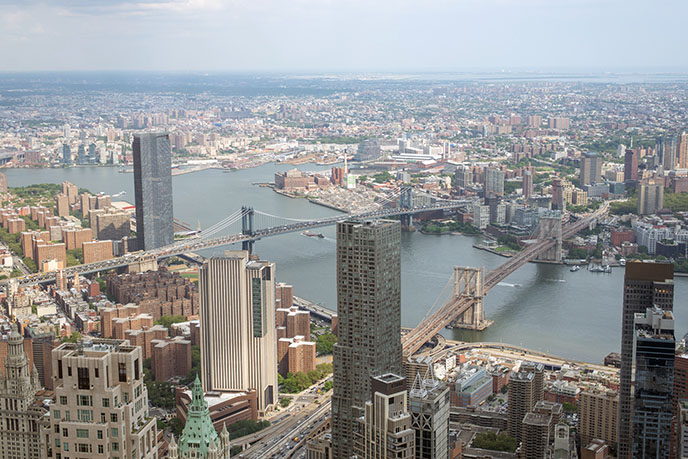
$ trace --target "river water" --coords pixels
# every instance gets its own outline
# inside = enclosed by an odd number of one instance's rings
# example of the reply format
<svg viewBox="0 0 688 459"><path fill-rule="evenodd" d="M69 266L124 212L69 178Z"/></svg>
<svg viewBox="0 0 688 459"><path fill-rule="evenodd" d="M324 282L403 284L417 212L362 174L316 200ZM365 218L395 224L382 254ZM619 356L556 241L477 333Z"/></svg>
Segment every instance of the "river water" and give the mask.
<svg viewBox="0 0 688 459"><path fill-rule="evenodd" d="M570 358L600 363L607 353L619 350L622 298L623 268L615 268L611 274L591 273L583 269L572 274L567 267L527 263L490 292L485 301L486 314L496 322L485 331L445 330L446 336L462 340L503 342L548 352ZM257 168L231 172L210 170L173 177L174 216L195 228L199 221L202 228L206 228L245 205L272 214L298 219L307 219L332 215L337 212L299 199L288 198L252 183L273 181L273 173L294 167L286 164L268 164ZM425 235L416 233L402 233L402 323L406 326L415 326L436 301L447 284L454 265L495 268L503 262L504 258L471 247L478 238L453 235ZM317 230L325 235L324 240L295 233L269 238L256 242L256 254L277 264L277 280L292 284L296 295L318 302L331 309L336 309L335 267L335 235L334 226ZM92 191L113 194L125 191L127 195L112 199L133 202L133 174L121 173L115 167L76 167L67 169L22 169L6 170L9 187L37 183L59 183L66 180ZM688 296L688 278L677 278L674 309L677 339L688 331L688 302L679 299ZM203 251L202 255L221 254L223 249ZM319 170L325 167L302 165L298 169Z"/></svg>

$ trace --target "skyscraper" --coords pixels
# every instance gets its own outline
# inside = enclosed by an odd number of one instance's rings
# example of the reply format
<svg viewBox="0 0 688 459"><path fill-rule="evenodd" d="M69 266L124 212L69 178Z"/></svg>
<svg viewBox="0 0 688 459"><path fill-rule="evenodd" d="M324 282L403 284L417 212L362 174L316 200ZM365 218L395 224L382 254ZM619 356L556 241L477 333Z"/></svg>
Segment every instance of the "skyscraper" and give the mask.
<svg viewBox="0 0 688 459"><path fill-rule="evenodd" d="M62 147L62 164L65 165L72 165L71 149L69 144L65 143L64 143Z"/></svg>
<svg viewBox="0 0 688 459"><path fill-rule="evenodd" d="M532 362L523 362L520 367L518 372L513 372L510 376L508 388L508 429L509 435L521 441L524 431L522 426L525 416L536 406L537 402L543 400L544 396L544 365Z"/></svg>
<svg viewBox="0 0 688 459"><path fill-rule="evenodd" d="M497 168L487 168L485 174L486 174L485 183L485 197L492 194L500 196L504 194L504 173L501 169Z"/></svg>
<svg viewBox="0 0 688 459"><path fill-rule="evenodd" d="M592 184L601 182L601 173L602 159L595 153L585 153L580 160L580 185L581 187Z"/></svg>
<svg viewBox="0 0 688 459"><path fill-rule="evenodd" d="M673 412L673 387L675 350L674 327L674 318L672 312L653 307L647 309L645 313L636 313L634 321L635 329L635 376L633 418L633 457L670 458L671 428Z"/></svg>
<svg viewBox="0 0 688 459"><path fill-rule="evenodd" d="M522 183L523 195L526 200L530 198L533 192L533 179L532 174L530 170L526 170L523 174Z"/></svg>
<svg viewBox="0 0 688 459"><path fill-rule="evenodd" d="M409 411L411 415L412 427L415 432L415 459L444 459L448 457L449 415L450 398L448 386L427 373L423 378L418 372L409 395Z"/></svg>
<svg viewBox="0 0 688 459"><path fill-rule="evenodd" d="M639 187L638 200L638 214L645 215L655 214L659 210L663 209L663 204L664 188L662 183L641 183Z"/></svg>
<svg viewBox="0 0 688 459"><path fill-rule="evenodd" d="M201 370L203 386L206 391L229 391L255 389L257 393L259 411L263 413L277 401L278 393L277 370L277 347L275 331L275 307L274 288L275 264L270 262L250 260L248 251L227 251L224 257L214 257L207 260L201 268L199 277L201 346Z"/></svg>
<svg viewBox="0 0 688 459"><path fill-rule="evenodd" d="M345 221L337 224L337 285L338 341L334 346L334 391L332 399L332 433L333 457L337 459L348 459L353 453L353 423L364 414L365 403L370 400L371 377L389 373L402 374L402 354L400 334L400 300L401 290L400 267L400 241L401 235L399 222L379 220L371 222Z"/></svg>
<svg viewBox="0 0 688 459"><path fill-rule="evenodd" d="M411 426L411 417L408 412L407 405L407 397L405 378L394 374L387 374L372 378L370 401L365 403L364 415L356 420L354 436L354 450L356 457L363 459L415 458L415 433Z"/></svg>
<svg viewBox="0 0 688 459"><path fill-rule="evenodd" d="M624 182L634 181L638 179L638 157L639 155L637 150L627 149L625 154L624 163Z"/></svg>
<svg viewBox="0 0 688 459"><path fill-rule="evenodd" d="M665 311L673 311L673 264L667 263L643 262L638 261L627 263L625 268L621 351L620 388L619 439L618 443L619 453L618 458L627 459L631 457L633 408L631 391L632 385L633 352L634 344L634 322L636 313L645 312L647 308L657 306Z"/></svg>
<svg viewBox="0 0 688 459"><path fill-rule="evenodd" d="M55 391L54 402L50 407L50 444L54 458L87 457L95 459L122 458L153 459L158 458L157 429L156 417L149 416L147 390L143 380L143 359L141 347L131 346L127 340L94 339L77 343L63 343L52 351L52 360Z"/></svg>
<svg viewBox="0 0 688 459"><path fill-rule="evenodd" d="M561 178L554 178L552 181L552 210L558 210L563 212L565 209L566 202L564 198L564 190L562 180Z"/></svg>
<svg viewBox="0 0 688 459"><path fill-rule="evenodd" d="M676 161L678 164L678 168L683 169L688 169L688 132L683 132L679 134L677 139L676 156L677 156Z"/></svg>
<svg viewBox="0 0 688 459"><path fill-rule="evenodd" d="M168 134L157 134L149 133L134 136L133 146L135 198L138 249L149 250L171 244L174 236L173 217L170 143Z"/></svg>
<svg viewBox="0 0 688 459"><path fill-rule="evenodd" d="M668 135L656 139L656 146L657 154L659 157L660 163L663 167L665 171L673 170L676 166L676 161L677 139L675 135Z"/></svg>
<svg viewBox="0 0 688 459"><path fill-rule="evenodd" d="M0 379L0 404L3 408L0 413L0 457L18 459L39 459L46 456L46 441L43 434L46 413L40 403L36 404L36 394L41 388L37 371L35 366L30 366L28 357L24 351L23 340L15 323L8 338L7 355L5 359L5 377Z"/></svg>

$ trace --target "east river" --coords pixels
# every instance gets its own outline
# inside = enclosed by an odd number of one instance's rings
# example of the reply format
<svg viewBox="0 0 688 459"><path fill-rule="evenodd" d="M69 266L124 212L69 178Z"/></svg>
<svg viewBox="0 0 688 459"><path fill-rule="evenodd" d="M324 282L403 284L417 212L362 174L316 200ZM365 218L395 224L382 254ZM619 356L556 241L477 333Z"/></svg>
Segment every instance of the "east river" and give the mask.
<svg viewBox="0 0 688 459"><path fill-rule="evenodd" d="M461 340L506 342L574 359L600 363L607 353L619 350L622 300L623 268L614 268L612 274L592 273L585 270L570 272L568 267L527 263L490 292L485 301L487 316L495 323L485 331L445 330L446 336ZM232 172L208 170L173 177L175 217L196 227L199 221L202 228L206 228L246 205L271 214L300 219L308 219L332 215L337 212L299 199L288 198L252 183L272 181L274 172L293 168L285 164L269 164L257 168ZM416 233L402 233L402 325L414 326L423 318L447 284L455 265L494 269L506 259L471 247L479 238L454 235L433 236ZM324 239L294 233L265 239L256 243L255 253L277 264L277 280L293 284L295 295L320 303L331 309L336 310L335 265L335 231L333 226L316 230L326 235ZM35 183L59 183L66 180L95 193L115 194L125 190L125 196L112 199L133 202L133 173L119 173L116 167L76 167L67 169L23 169L5 170L9 186L20 186ZM676 336L679 340L688 330L688 278L676 278L674 309L676 320ZM303 165L298 168L305 170L325 169L314 165ZM208 250L203 255L221 254L224 249Z"/></svg>

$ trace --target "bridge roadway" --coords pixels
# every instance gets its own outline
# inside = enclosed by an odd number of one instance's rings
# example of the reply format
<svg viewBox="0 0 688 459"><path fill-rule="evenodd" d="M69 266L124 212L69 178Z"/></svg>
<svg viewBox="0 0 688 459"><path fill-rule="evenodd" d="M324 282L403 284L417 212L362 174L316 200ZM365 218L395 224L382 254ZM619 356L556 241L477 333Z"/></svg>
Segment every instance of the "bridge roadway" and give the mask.
<svg viewBox="0 0 688 459"><path fill-rule="evenodd" d="M419 324L413 330L402 337L403 350L406 355L414 355L429 339L437 334L473 305L473 299L465 297L453 298L438 310ZM489 290L495 286L524 264L535 259L539 255L554 247L557 241L553 238L537 242L527 247L517 255L510 258L498 268L489 272L485 277L482 293L487 294ZM572 223L567 224L562 230L562 239L569 238L586 227L592 222L607 212L610 203L604 203L598 210Z"/></svg>
<svg viewBox="0 0 688 459"><path fill-rule="evenodd" d="M147 257L164 258L191 252L274 236L282 234L327 226L348 220L363 220L443 210L455 209L469 201L448 201L442 203L405 209L401 208L384 209L352 215L346 214L316 220L299 222L285 225L256 230L253 235L237 234L202 240L202 235L172 244L168 246L145 252L137 252L103 261L69 267L64 270L66 277L70 277L77 273L82 274L94 273L127 266L139 262L145 262ZM14 279L21 286L55 282L55 272L39 273L18 277ZM0 285L8 283L10 280L2 280Z"/></svg>

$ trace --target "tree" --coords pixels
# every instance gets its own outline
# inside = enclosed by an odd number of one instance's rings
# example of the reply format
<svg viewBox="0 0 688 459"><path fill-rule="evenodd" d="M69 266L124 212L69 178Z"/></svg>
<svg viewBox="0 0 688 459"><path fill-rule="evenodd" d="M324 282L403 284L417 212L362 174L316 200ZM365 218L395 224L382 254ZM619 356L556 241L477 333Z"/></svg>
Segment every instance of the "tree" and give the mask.
<svg viewBox="0 0 688 459"><path fill-rule="evenodd" d="M291 404L292 400L291 398L287 397L284 397L280 398L280 405L282 408L286 408L287 407Z"/></svg>
<svg viewBox="0 0 688 459"><path fill-rule="evenodd" d="M185 322L187 318L182 315L171 315L167 316L163 316L159 319L155 321L155 325L161 325L169 329L171 325L176 323Z"/></svg>
<svg viewBox="0 0 688 459"><path fill-rule="evenodd" d="M76 343L82 338L82 334L77 331L73 331L69 337L65 337L61 338L61 342L66 343Z"/></svg>
<svg viewBox="0 0 688 459"><path fill-rule="evenodd" d="M330 354L332 353L334 344L336 343L337 337L332 333L328 331L318 336L316 340L316 350L319 355Z"/></svg>
<svg viewBox="0 0 688 459"><path fill-rule="evenodd" d="M496 451L515 452L518 445L516 439L502 432L498 435L494 432L480 432L473 438L472 446L476 448L486 449Z"/></svg>

